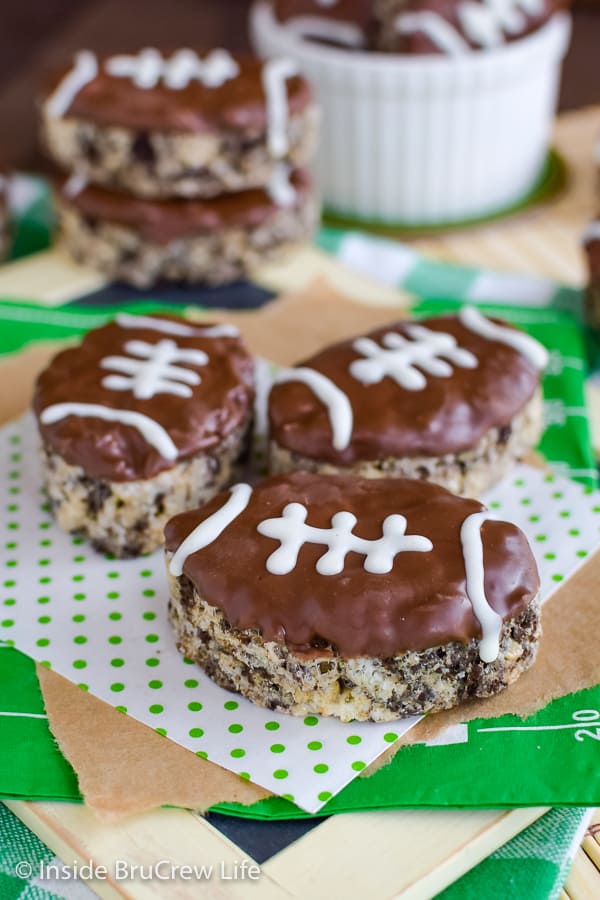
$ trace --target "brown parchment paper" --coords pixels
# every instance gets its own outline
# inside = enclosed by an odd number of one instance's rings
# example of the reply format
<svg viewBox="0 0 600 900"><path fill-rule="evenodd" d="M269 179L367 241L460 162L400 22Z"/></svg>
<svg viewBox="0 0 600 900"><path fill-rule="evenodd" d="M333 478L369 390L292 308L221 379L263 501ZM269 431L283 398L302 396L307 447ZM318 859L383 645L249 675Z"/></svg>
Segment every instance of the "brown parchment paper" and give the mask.
<svg viewBox="0 0 600 900"><path fill-rule="evenodd" d="M87 804L102 818L115 819L164 804L204 810L217 802L254 803L269 793L156 734L152 729L126 716L46 668L37 667L52 732L76 772ZM364 773L364 778L390 760L403 745L431 739L447 727L476 718L493 717L508 713L526 716L559 696L600 683L600 656L596 651L596 637L600 630L600 551L580 571L556 592L543 611L544 634L537 663L517 683L496 698L463 704L460 708L426 718ZM259 311L209 315L210 319L238 324L252 352L282 364L294 363L327 343L371 329L404 315L404 310L359 305L343 297L324 282L316 282L302 292L283 296ZM0 363L0 378L12 388L0 395L0 421L6 421L28 407L34 378L58 346L37 345Z"/></svg>

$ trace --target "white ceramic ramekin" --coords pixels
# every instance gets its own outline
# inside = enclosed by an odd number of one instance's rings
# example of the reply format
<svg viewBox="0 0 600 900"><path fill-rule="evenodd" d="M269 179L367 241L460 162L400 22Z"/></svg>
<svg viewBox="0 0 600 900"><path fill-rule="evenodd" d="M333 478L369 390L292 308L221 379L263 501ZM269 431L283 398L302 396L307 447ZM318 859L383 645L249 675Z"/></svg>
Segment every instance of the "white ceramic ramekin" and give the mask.
<svg viewBox="0 0 600 900"><path fill-rule="evenodd" d="M445 56L409 56L349 51L302 39L278 23L268 0L257 0L251 12L251 37L260 56L291 55L315 86L323 111L323 137L318 172L326 208L336 214L382 224L430 225L460 222L490 214L511 206L530 192L540 175L548 154L562 61L570 38L570 17L559 13L534 34L498 48L453 58Z"/></svg>

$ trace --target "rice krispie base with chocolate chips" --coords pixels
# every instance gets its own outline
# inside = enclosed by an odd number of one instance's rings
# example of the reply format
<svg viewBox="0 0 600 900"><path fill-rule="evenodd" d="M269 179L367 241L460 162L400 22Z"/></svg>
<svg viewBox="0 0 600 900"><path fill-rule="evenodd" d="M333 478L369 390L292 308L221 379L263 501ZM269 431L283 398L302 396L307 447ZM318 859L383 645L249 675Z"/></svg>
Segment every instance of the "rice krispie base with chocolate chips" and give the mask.
<svg viewBox="0 0 600 900"><path fill-rule="evenodd" d="M541 630L538 597L513 620L503 624L498 658L492 663L483 663L479 656L478 641L472 639L467 645L457 642L421 651L408 651L389 658L342 659L330 646L315 649L313 658L295 653L283 644L264 641L258 631L234 629L220 611L200 598L189 579L170 577L169 617L181 653L198 664L220 687L240 693L261 707L298 716L313 714L339 717L344 723L352 720L382 722L451 708L467 700L494 695L517 680L535 661Z"/></svg>
<svg viewBox="0 0 600 900"><path fill-rule="evenodd" d="M178 515L165 526L165 545L170 587L169 615L180 651L200 665L219 685L239 692L261 706L298 715L313 713L380 722L452 707L468 698L493 695L517 679L534 661L540 635L538 570L525 536L514 525L494 520L478 501L460 498L433 484L404 479L365 479L298 472L284 476L273 476L253 486L237 484L228 494L219 494L203 508Z"/></svg>
<svg viewBox="0 0 600 900"><path fill-rule="evenodd" d="M143 200L89 186L73 197L63 191L59 196L63 239L75 260L105 273L109 278L126 281L140 287L146 287L161 279L194 283L224 284L244 277L266 260L310 239L318 224L319 206L307 173L298 170L283 187L291 192L284 206L266 190L255 190L226 195L210 200Z"/></svg>
<svg viewBox="0 0 600 900"><path fill-rule="evenodd" d="M427 481L440 485L461 496L479 496L492 484L501 480L510 470L516 461L522 458L537 442L541 433L543 421L543 404L541 391L537 391L524 409L509 425L491 429L473 450L436 457L421 456L400 458L389 457L381 460L358 462L347 468L316 460L293 452L272 441L269 446L269 471L274 474L303 470L325 474L344 474L367 478L404 477Z"/></svg>
<svg viewBox="0 0 600 900"><path fill-rule="evenodd" d="M154 198L180 197L185 198L216 196L224 192L234 192L264 186L273 178L278 162L270 153L266 135L204 134L135 131L117 127L100 127L92 122L70 118L60 119L45 116L43 124L44 143L51 157L65 170L71 169L92 181L110 188L124 190L141 197ZM301 113L291 118L287 130L288 151L284 159L294 167L307 165L316 150L319 120L316 106L311 106Z"/></svg>
<svg viewBox="0 0 600 900"><path fill-rule="evenodd" d="M133 557L152 552L162 545L165 524L173 516L183 510L203 505L236 477L236 467L248 452L249 419L212 454L201 453L149 479L125 482L90 478L81 467L68 464L61 456L47 447L42 448L42 463L45 488L51 503L53 515L63 531L86 536L98 552L108 552L117 557Z"/></svg>

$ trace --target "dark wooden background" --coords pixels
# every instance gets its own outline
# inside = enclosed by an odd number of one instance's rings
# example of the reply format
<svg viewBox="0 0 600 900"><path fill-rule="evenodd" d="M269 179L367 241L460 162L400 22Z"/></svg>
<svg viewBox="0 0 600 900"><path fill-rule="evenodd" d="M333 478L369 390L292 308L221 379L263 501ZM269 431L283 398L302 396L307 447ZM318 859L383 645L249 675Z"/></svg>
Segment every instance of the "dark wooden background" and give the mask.
<svg viewBox="0 0 600 900"><path fill-rule="evenodd" d="M0 156L6 164L23 168L36 168L40 163L36 142L35 98L45 72L78 49L87 48L101 52L132 50L148 45L169 47L188 46L206 47L223 46L233 49L247 48L246 14L251 0L0 0ZM589 1L575 7L574 37L565 66L561 102L562 110L600 102L600 5Z"/></svg>

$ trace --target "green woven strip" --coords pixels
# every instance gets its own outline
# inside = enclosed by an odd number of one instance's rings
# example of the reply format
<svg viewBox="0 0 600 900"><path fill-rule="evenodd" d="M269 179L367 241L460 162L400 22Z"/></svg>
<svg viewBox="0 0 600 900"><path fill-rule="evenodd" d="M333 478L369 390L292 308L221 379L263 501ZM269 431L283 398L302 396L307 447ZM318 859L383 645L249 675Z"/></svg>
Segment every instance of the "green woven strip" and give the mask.
<svg viewBox="0 0 600 900"><path fill-rule="evenodd" d="M42 865L48 865L54 858L54 854L30 831L0 803L0 900L63 900L63 897L45 890L35 883L35 877Z"/></svg>
<svg viewBox="0 0 600 900"><path fill-rule="evenodd" d="M437 900L481 900L488 897L509 897L513 900L554 900L559 896L568 874L572 860L572 853L587 812L584 808L552 810L531 826L495 852L438 896Z"/></svg>

